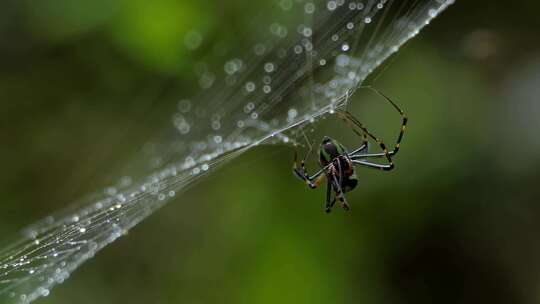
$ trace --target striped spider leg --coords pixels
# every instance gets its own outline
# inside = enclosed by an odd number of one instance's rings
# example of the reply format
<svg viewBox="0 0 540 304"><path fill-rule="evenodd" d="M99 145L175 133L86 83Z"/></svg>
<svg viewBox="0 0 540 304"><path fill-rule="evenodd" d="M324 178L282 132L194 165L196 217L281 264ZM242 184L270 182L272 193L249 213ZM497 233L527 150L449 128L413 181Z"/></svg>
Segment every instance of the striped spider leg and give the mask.
<svg viewBox="0 0 540 304"><path fill-rule="evenodd" d="M363 137L363 141L361 147L348 154L354 164L387 171L394 169L394 164L392 158L394 156L398 153L400 146L406 127L408 119L403 111L388 97L381 92L371 87L367 86L361 88L368 88L384 98L388 102L392 105L395 110L400 114L402 122L399 135L398 135L396 143L392 151L388 151L383 141L374 135L357 119L350 113L346 111L340 111L338 114L353 130L357 134ZM381 153L376 153L368 154L363 152L367 149L366 135L378 143L383 152ZM366 158L384 158L387 160L388 164L383 165L369 162L364 160ZM353 127L357 127L363 132L361 133Z"/></svg>
<svg viewBox="0 0 540 304"><path fill-rule="evenodd" d="M309 176L305 167L305 161L311 153L312 150L311 145L309 151L304 158L300 162L300 166L298 163L298 152L296 149L295 152L293 166L293 171L297 177L304 181L311 189L317 188L324 179L326 175L322 174L327 170L329 166L321 169L311 176Z"/></svg>

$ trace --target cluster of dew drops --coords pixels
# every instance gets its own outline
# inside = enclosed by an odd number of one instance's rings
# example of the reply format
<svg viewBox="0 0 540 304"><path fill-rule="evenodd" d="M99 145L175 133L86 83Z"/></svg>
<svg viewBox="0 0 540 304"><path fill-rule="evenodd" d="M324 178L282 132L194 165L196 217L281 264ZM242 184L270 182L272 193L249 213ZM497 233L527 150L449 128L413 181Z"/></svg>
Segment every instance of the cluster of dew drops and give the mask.
<svg viewBox="0 0 540 304"><path fill-rule="evenodd" d="M224 135L231 131L255 126L265 132L270 132L275 136L278 132L272 131L294 123L299 120L313 122L315 118L303 109L291 105L283 118L272 117L268 122L259 121L261 114L265 109L264 96L273 93L273 81L280 76L280 62L290 60L290 56L309 56L316 57L317 52L310 39L315 32L311 24L298 24L295 29L274 21L268 27L268 32L276 39L284 39L293 34L303 38L289 49L281 48L273 49L266 43L255 43L249 55L261 58L271 53L278 57L276 62L264 62L257 67L261 72L258 79L244 79L241 74L249 70L247 61L237 57L225 60L222 70L225 87L240 91L246 102L235 113L233 122L224 118L225 112L207 113L203 106L193 106L198 103L189 99L181 99L178 103L178 110L173 117L173 123L178 132L186 138L197 138L189 135L196 129L208 127L211 135L205 134L206 138L192 144L192 154L202 154L197 160L188 155L183 167L188 168L198 163L213 159L224 152L236 149L253 143L253 139L248 136L235 137L231 143ZM399 45L418 34L420 26L413 18L404 19L395 23L395 27L406 29L409 33L390 45L383 41L373 47L367 55L368 63L363 63L347 53L351 51L351 45L337 33L332 34L330 40L338 44L335 56L335 71L336 77L324 85L318 83L314 84L314 91L323 93L326 99L331 101L329 113L332 113L337 100L343 95L344 89L359 81L361 76L370 74L376 66L380 65L384 59L379 56L386 46L393 53L398 51ZM352 11L364 11L369 6L363 1L329 0L318 3L301 0L279 0L279 7L284 11L290 11L294 5L303 5L303 13L307 16L315 14L317 9L325 9L330 13L344 7ZM213 90L219 77L204 63L197 63L194 69L201 90ZM377 12L383 10L390 1L380 0L375 3L370 2L370 11L365 11L361 20L347 22L344 26L347 31L354 31L358 23L371 24ZM433 0L434 7L426 10L426 24L439 13L441 4L450 5L454 0ZM189 33L186 37L187 47L196 48L203 39L200 34ZM328 59L320 58L315 62L320 66L328 65ZM195 172L205 171L207 164L202 168L194 168ZM289 142L288 136L281 136L282 141ZM211 147L215 152L204 154Z"/></svg>
<svg viewBox="0 0 540 304"><path fill-rule="evenodd" d="M229 145L226 150L237 148L249 143L251 138L244 138L237 142L231 143L227 142L219 132L228 132L231 128L240 129L251 126L260 118L260 114L264 109L264 105L253 101L262 99L250 98L245 98L248 99L238 112L243 113L244 117L235 116L235 122L223 122L223 113L216 112L209 116L201 106L194 106L197 102L187 99L181 99L178 103L178 110L173 117L173 123L178 132L187 138L193 138L189 136L196 128L207 127L206 119L210 116L210 130L216 134L208 137L206 143L195 143L196 149L199 153L206 148L222 145ZM260 67L262 76L259 80L246 80L239 76L248 69L248 64L242 58L232 58L225 61L223 66L224 84L228 87L237 89L245 96L254 96L258 97L273 93L272 82L280 72L278 62L263 62ZM299 44L292 46L291 51L284 48L272 49L267 43L256 43L252 48L251 56L262 57L271 52L276 55L279 61L292 53L297 56L314 55L316 51L310 41L314 30L310 24L299 24L294 30L300 37L304 37ZM364 3L359 1L347 2L343 0L331 0L318 4L310 1L280 0L279 7L284 11L290 11L294 5L302 5L304 15L314 15L319 5L331 13L346 4L350 10L361 11L365 9ZM194 70L201 90L211 90L215 85L219 77L209 69L206 63L197 63ZM291 106L283 119L273 118L267 124L263 123L258 126L272 126L277 127L285 123L290 124L300 118L300 110ZM277 39L284 39L291 35L293 29L274 21L268 27L269 33ZM190 48L200 44L202 37L191 32L186 40ZM348 42L342 41L339 50L344 53L348 52L351 48ZM346 29L351 31L355 29L355 22L347 22ZM327 65L327 59L321 58L316 62L321 66ZM382 9L387 1L383 0L376 5L376 9ZM333 34L331 38L333 42L339 42L340 38L338 34ZM368 16L363 19L364 23L368 24L372 22L372 18ZM190 157L185 163L194 163ZM304 118L313 121L306 113ZM286 135L283 140L288 141ZM222 130L223 126L227 130ZM266 131L268 129L260 127Z"/></svg>

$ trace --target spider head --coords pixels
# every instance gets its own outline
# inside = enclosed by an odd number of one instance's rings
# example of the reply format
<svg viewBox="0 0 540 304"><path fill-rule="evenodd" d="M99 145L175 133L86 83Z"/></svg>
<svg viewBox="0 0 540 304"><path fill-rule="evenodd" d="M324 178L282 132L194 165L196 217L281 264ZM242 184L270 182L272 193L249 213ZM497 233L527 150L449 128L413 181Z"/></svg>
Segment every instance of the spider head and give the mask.
<svg viewBox="0 0 540 304"><path fill-rule="evenodd" d="M322 144L325 144L331 142L332 140L330 137L326 136L324 136L322 142Z"/></svg>
<svg viewBox="0 0 540 304"><path fill-rule="evenodd" d="M338 157L346 154L345 148L337 141L329 137L325 136L323 139L319 149L320 161L321 165L326 166L331 162Z"/></svg>

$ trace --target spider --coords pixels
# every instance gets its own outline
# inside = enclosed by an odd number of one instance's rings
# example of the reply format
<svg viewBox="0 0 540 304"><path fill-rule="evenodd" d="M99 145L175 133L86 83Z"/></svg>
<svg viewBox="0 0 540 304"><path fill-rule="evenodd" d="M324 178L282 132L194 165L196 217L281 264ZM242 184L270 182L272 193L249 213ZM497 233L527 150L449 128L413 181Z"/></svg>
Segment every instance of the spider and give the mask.
<svg viewBox="0 0 540 304"><path fill-rule="evenodd" d="M358 148L350 152L339 142L327 136L324 137L319 147L319 163L322 168L310 177L305 168L305 161L312 151L312 146L298 167L298 154L297 150L295 151L293 167L293 172L312 189L316 188L326 179L327 186L325 212L330 213L336 201L336 197L340 201L343 208L346 211L350 209L349 205L343 193L353 190L358 185L358 180L354 170L356 165L380 170L389 171L394 168L394 163L392 157L398 153L407 122L407 118L402 110L388 97L379 91L371 87L363 87L371 90L381 96L395 108L399 113L402 120L401 129L396 142L394 149L389 151L383 141L374 135L357 119L352 114L345 110L339 110L335 112L358 136L362 137L362 143ZM375 141L383 152L381 153L368 153L368 137ZM380 164L366 161L371 158L384 158L388 164ZM332 199L332 190L335 194Z"/></svg>

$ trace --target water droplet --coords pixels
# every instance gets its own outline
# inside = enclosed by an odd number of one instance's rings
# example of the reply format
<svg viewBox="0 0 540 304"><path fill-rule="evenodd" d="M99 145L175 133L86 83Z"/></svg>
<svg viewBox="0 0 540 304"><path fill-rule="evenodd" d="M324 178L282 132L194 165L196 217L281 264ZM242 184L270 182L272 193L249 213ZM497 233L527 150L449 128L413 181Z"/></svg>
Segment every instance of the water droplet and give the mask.
<svg viewBox="0 0 540 304"><path fill-rule="evenodd" d="M224 71L228 74L231 75L238 72L242 69L243 65L243 62L239 59L236 58L225 63L224 67Z"/></svg>
<svg viewBox="0 0 540 304"><path fill-rule="evenodd" d="M129 176L123 176L120 180L120 184L122 187L126 187L131 185L132 181L131 177Z"/></svg>
<svg viewBox="0 0 540 304"><path fill-rule="evenodd" d="M115 195L117 193L117 189L113 187L109 187L107 188L106 188L105 192L107 193L105 194L111 195Z"/></svg>
<svg viewBox="0 0 540 304"><path fill-rule="evenodd" d="M177 127L181 134L185 134L184 135L189 133L191 127L190 126L186 121L182 121Z"/></svg>
<svg viewBox="0 0 540 304"><path fill-rule="evenodd" d="M287 114L288 116L287 121L289 122L293 122L296 117L297 117L298 113L298 111L294 108L292 108L288 110Z"/></svg>
<svg viewBox="0 0 540 304"><path fill-rule="evenodd" d="M190 31L185 35L184 39L184 43L185 45L188 49L193 50L197 49L201 44L203 39L202 35L197 31Z"/></svg>
<svg viewBox="0 0 540 304"><path fill-rule="evenodd" d="M255 106L253 102L251 102L247 103L244 107L244 111L245 113L249 113L253 110Z"/></svg>
<svg viewBox="0 0 540 304"><path fill-rule="evenodd" d="M331 11L335 10L337 8L337 4L336 1L330 0L332 1L328 1L327 5L327 9Z"/></svg>
<svg viewBox="0 0 540 304"><path fill-rule="evenodd" d="M211 125L213 130L219 130L221 127L221 125L220 121L213 121Z"/></svg>
<svg viewBox="0 0 540 304"><path fill-rule="evenodd" d="M191 108L191 104L190 100L186 99L185 99L178 101L178 110L183 113L185 113L189 112Z"/></svg>
<svg viewBox="0 0 540 304"><path fill-rule="evenodd" d="M311 37L313 33L312 29L308 27L305 27L302 32L303 36L307 37Z"/></svg>
<svg viewBox="0 0 540 304"><path fill-rule="evenodd" d="M286 27L281 25L277 23L272 23L270 26L270 32L275 35L282 38L286 37L288 33L288 31Z"/></svg>
<svg viewBox="0 0 540 304"><path fill-rule="evenodd" d="M266 48L264 44L256 44L254 47L254 53L259 56L265 55L264 54L266 50Z"/></svg>
<svg viewBox="0 0 540 304"><path fill-rule="evenodd" d="M245 86L246 91L249 92L253 92L256 88L256 86L254 82L247 82Z"/></svg>
<svg viewBox="0 0 540 304"><path fill-rule="evenodd" d="M279 3L280 7L284 10L286 11L291 9L293 5L293 4L292 0L281 0Z"/></svg>
<svg viewBox="0 0 540 304"><path fill-rule="evenodd" d="M199 80L199 84L202 89L209 89L213 84L215 80L215 75L209 72L205 72L200 76Z"/></svg>
<svg viewBox="0 0 540 304"><path fill-rule="evenodd" d="M305 13L308 14L313 14L315 12L315 8L316 8L314 3L310 2L309 2L305 4L304 9Z"/></svg>
<svg viewBox="0 0 540 304"><path fill-rule="evenodd" d="M269 62L264 65L264 70L268 73L270 73L274 71L275 67L274 63Z"/></svg>

